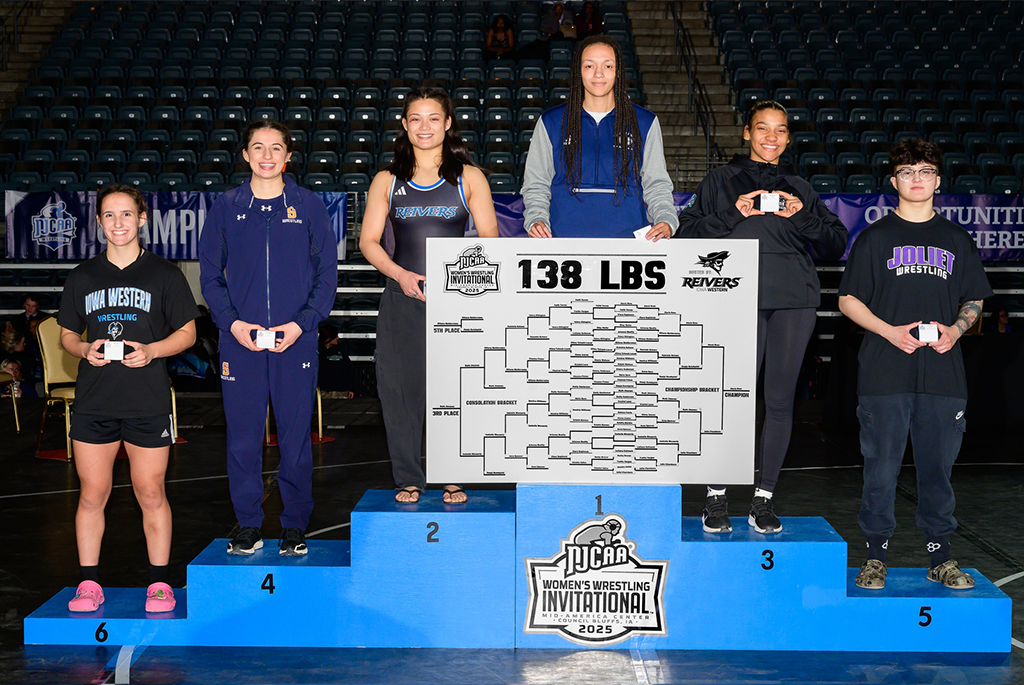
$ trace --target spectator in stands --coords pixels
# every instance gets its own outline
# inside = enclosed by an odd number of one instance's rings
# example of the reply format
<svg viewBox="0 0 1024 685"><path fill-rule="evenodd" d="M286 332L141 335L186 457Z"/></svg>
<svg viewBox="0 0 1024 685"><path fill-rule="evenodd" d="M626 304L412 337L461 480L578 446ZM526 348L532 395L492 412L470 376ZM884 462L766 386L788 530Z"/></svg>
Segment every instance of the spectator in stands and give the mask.
<svg viewBox="0 0 1024 685"><path fill-rule="evenodd" d="M486 37L485 56L488 60L514 56L515 36L508 17L503 14L499 14L494 19Z"/></svg>
<svg viewBox="0 0 1024 685"><path fill-rule="evenodd" d="M576 19L576 29L577 39L583 39L591 35L597 35L601 33L602 27L602 22L600 17L593 2L588 1L584 3L580 14Z"/></svg>
<svg viewBox="0 0 1024 685"><path fill-rule="evenodd" d="M278 480L284 506L281 517L280 556L306 555L304 532L313 509L312 480L311 422L317 375L317 329L329 315L337 290L337 252L335 235L324 203L317 194L300 187L283 172L292 155L293 141L288 128L277 122L256 118L243 129L242 156L253 172L248 182L221 195L211 207L199 245L202 291L218 328L225 334L220 343L220 373L227 426L227 465L232 501L240 528L227 547L228 554L250 555L263 546L260 528L263 521L263 436L268 403L271 397L277 423L281 458Z"/></svg>
<svg viewBox="0 0 1024 685"><path fill-rule="evenodd" d="M31 322L37 322L50 315L48 313L40 310L39 305L38 296L30 293L23 296L22 301L24 312L12 318L11 322L15 330L28 338ZM28 341L28 345L32 346L36 344L34 337Z"/></svg>
<svg viewBox="0 0 1024 685"><path fill-rule="evenodd" d="M133 488L141 509L151 571L145 604L146 612L170 612L175 606L174 594L167 582L167 566L170 558L172 519L164 484L170 446L175 441L166 360L194 343L196 306L188 283L180 269L140 247L139 230L147 220L145 199L135 187L113 184L104 188L97 197L97 222L106 237L106 251L74 268L65 283L59 314L61 347L80 361L70 432L81 487L75 523L82 580L68 606L71 612L94 612L105 602L97 571L105 525L104 509L111 491L115 459L122 442L128 455Z"/></svg>
<svg viewBox="0 0 1024 685"><path fill-rule="evenodd" d="M318 346L319 356L319 365L318 386L325 397L344 399L350 399L355 395L350 389L354 381L351 361L340 343L338 327L325 323L320 325Z"/></svg>
<svg viewBox="0 0 1024 685"><path fill-rule="evenodd" d="M21 373L21 365L16 359L5 359L0 364L0 372L4 372L9 373L12 377L12 382L5 384L0 392L0 397L10 397L13 391L16 398L20 399L24 397L29 398L36 398L38 396L32 383L25 383Z"/></svg>
<svg viewBox="0 0 1024 685"><path fill-rule="evenodd" d="M775 101L758 101L749 110L742 136L749 144L749 155L736 155L727 165L713 169L700 185L687 208L680 215L680 236L690 238L750 238L759 240L760 270L757 339L758 372L764 362L765 416L760 445L761 461L759 480L750 508L748 523L760 533L777 533L783 528L773 509L772 496L789 446L792 428L794 396L803 358L816 321L816 309L820 303L820 286L808 246L812 246L818 259L828 260L839 259L845 251L849 232L806 181L778 163L790 140L787 110ZM731 532L725 486L709 486L702 518L705 531L715 533ZM784 202L777 211L763 211L758 207L763 193L776 193Z"/></svg>
<svg viewBox="0 0 1024 685"><path fill-rule="evenodd" d="M581 41L575 53L569 101L545 112L535 130L527 158L522 191L525 207L524 220L531 237L631 237L642 228L648 241L669 238L679 223L672 197L672 183L666 168L662 136L658 118L650 111L631 103L627 94L620 48L614 39L600 34Z"/></svg>
<svg viewBox="0 0 1024 685"><path fill-rule="evenodd" d="M984 299L993 295L972 235L933 210L933 196L940 184L941 152L936 144L912 138L895 146L890 154L891 181L899 196L898 207L859 234L852 248L839 288L839 310L867 331L859 353L858 391L861 450L864 457L864 483L859 522L867 540L868 558L854 581L859 588L878 589L885 587L888 541L895 531L894 505L897 482L909 434L912 442L917 484L917 525L926 532L930 568L926 578L956 590L974 587L974 580L951 558L950 537L956 529L955 498L949 479L966 427L967 386L959 339L980 317Z"/></svg>
<svg viewBox="0 0 1024 685"><path fill-rule="evenodd" d="M18 362L20 368L25 377L30 383L36 379L36 374L38 351L38 345L30 347L28 343L28 337L22 332L16 329L13 323L8 322L0 339L0 346L5 356ZM28 326L36 325L37 320L33 320Z"/></svg>
<svg viewBox="0 0 1024 685"><path fill-rule="evenodd" d="M556 2L542 19L539 30L543 39L576 38L576 30L574 16L571 10L565 7L562 2Z"/></svg>
<svg viewBox="0 0 1024 685"><path fill-rule="evenodd" d="M423 425L426 411L425 388L425 266L426 237L463 237L470 216L480 238L498 237L498 225L489 186L484 174L475 167L458 132L452 102L443 90L421 87L407 94L401 120L405 134L396 139L394 161L375 176L368 193L360 240L360 251L387 279L378 315L376 365L378 387L396 486L395 502L416 503L427 485L421 461ZM468 501L466 493L457 485L446 485L441 496L445 503L458 504ZM390 257L380 243L388 220L394 229L394 254ZM442 207L446 212L422 211ZM416 208L418 212L404 212L406 208Z"/></svg>
<svg viewBox="0 0 1024 685"><path fill-rule="evenodd" d="M990 326L990 331L997 333L1011 333L1012 329L1009 323L1009 318L1008 311L1004 308L1000 308L993 317L993 320Z"/></svg>

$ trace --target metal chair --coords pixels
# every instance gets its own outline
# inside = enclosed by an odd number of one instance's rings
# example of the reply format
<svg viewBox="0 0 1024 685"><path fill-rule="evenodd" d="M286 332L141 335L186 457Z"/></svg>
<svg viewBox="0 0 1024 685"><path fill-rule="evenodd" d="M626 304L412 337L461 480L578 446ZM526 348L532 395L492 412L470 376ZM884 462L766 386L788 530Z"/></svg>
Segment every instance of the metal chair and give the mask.
<svg viewBox="0 0 1024 685"><path fill-rule="evenodd" d="M64 350L60 342L61 328L54 316L41 320L36 330L43 367L43 377L44 395L46 402L42 418L35 456L39 457L46 419L52 405L63 405L65 421L66 451L68 461L72 460L72 446L70 436L71 407L74 402L79 360L73 357Z"/></svg>
<svg viewBox="0 0 1024 685"><path fill-rule="evenodd" d="M0 384L5 383L11 383L11 396L16 428L16 432L20 434L20 422L17 407L17 400L15 391L13 385L14 378L10 373L4 372L0 372Z"/></svg>

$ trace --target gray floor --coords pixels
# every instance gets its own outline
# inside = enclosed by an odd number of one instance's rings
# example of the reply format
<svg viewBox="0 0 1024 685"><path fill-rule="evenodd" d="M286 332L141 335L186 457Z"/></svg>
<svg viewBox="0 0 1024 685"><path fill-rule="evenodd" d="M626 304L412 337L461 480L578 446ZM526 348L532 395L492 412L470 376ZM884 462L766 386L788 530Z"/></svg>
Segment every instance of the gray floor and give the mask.
<svg viewBox="0 0 1024 685"><path fill-rule="evenodd" d="M649 651L625 642L623 650L604 652L528 650L423 650L136 648L121 675L139 683L365 683L369 684L644 683L1024 683L1024 650L996 656ZM59 589L78 581L73 526L77 482L72 464L32 459L41 406L27 401L22 408L23 432L16 436L7 410L0 417L4 445L0 455L0 539L5 553L0 557L0 682L51 683L115 682L118 647L23 647L22 619ZM1024 473L1020 461L1021 430L968 432L960 464L954 470L960 528L953 541L955 557L996 581L1023 575L1001 586L1015 601L1013 636L1024 641L1024 542L1018 525L1024 497ZM185 565L214 537L226 537L234 526L223 462L224 428L216 397L183 397L178 404L187 444L176 447L167 483L175 518L171 584L183 582ZM775 508L783 515L823 515L849 543L850 564L858 564L864 552L856 522L861 476L855 432L800 421L796 427L788 467L780 481ZM327 401L324 432L337 439L314 448L316 506L310 531L346 524L352 508L366 489L392 486L378 407L372 400ZM128 484L127 464L119 461L115 470L115 489L108 506L108 530L101 568L104 583L113 586L146 585L145 550L138 509ZM889 553L891 566L926 567L924 539L913 523L916 490L913 467L908 465L901 476L897 505L899 528ZM472 630L472 607L457 607L448 617L424 616L423 620L450 620L453 630ZM684 488L684 515L698 515L703 495L700 487ZM733 488L734 514L739 514L752 489ZM764 643L770 645L773 626L786 620L784 616L765 616ZM269 477L268 520L280 502ZM320 533L321 538L347 539L347 527ZM266 469L273 470L276 450L268 449ZM56 430L46 440L60 442Z"/></svg>

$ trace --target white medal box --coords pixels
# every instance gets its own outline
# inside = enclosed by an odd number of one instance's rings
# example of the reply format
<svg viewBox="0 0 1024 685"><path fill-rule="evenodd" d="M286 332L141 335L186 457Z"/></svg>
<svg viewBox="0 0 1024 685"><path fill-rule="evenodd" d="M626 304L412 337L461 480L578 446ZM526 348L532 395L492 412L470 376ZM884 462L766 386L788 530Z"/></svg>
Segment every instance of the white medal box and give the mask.
<svg viewBox="0 0 1024 685"><path fill-rule="evenodd" d="M108 341L104 343L104 359L110 361L122 361L124 358L124 341Z"/></svg>

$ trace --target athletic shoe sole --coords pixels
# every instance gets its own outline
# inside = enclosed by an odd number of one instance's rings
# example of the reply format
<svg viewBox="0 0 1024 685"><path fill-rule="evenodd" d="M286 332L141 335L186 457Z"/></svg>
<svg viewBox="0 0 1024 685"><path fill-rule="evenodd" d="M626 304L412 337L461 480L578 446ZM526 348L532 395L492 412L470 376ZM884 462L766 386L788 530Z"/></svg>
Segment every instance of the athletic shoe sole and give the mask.
<svg viewBox="0 0 1024 685"><path fill-rule="evenodd" d="M731 525L727 528L713 528L709 527L702 522L702 526L704 531L708 533L719 534L724 534L731 533L732 529Z"/></svg>
<svg viewBox="0 0 1024 685"><path fill-rule="evenodd" d="M241 548L240 546L236 547L233 543L229 543L228 549L228 553L234 555L252 555L256 550L261 549L264 545L263 541L259 540L254 544L252 548L248 549Z"/></svg>
<svg viewBox="0 0 1024 685"><path fill-rule="evenodd" d="M289 551L283 550L283 549L279 551L279 555L284 556L302 556L308 554L308 547L300 550L296 549Z"/></svg>
<svg viewBox="0 0 1024 685"><path fill-rule="evenodd" d="M755 529L756 532L763 534L772 534L780 532L783 529L781 524L776 528L767 528L763 529L757 526L755 517L751 515L752 516L748 516L748 524Z"/></svg>

